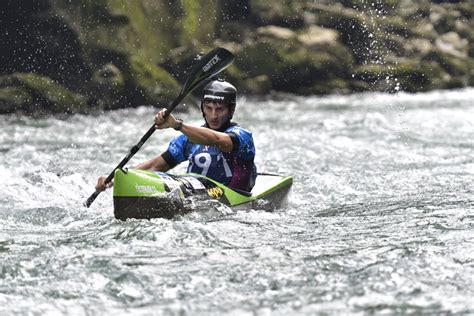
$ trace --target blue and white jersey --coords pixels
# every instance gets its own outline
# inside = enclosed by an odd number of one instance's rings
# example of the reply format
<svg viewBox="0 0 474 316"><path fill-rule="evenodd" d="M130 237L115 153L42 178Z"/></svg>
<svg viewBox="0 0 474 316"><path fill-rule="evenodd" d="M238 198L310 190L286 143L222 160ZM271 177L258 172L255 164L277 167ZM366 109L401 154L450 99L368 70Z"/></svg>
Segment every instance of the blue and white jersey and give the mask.
<svg viewBox="0 0 474 316"><path fill-rule="evenodd" d="M255 151L253 140L252 133L236 125L231 125L223 131L231 137L233 144L233 149L231 153L222 152L218 147L201 145L192 143L186 135L182 134L170 142L168 149L162 156L171 168L184 161L189 160L187 172L200 174L235 189L250 191L254 184L257 174L256 167L254 163Z"/></svg>

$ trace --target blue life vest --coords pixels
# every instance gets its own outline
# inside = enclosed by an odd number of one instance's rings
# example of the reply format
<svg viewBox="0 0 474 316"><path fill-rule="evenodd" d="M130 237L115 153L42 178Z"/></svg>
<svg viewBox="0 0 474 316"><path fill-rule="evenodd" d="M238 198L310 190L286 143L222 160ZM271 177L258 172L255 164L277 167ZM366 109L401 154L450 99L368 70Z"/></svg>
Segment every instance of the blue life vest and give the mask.
<svg viewBox="0 0 474 316"><path fill-rule="evenodd" d="M222 132L228 133L233 139L234 146L235 148L230 153L222 152L217 146L207 146L192 143L186 135L182 134L170 142L168 149L163 157L171 167L172 167L186 160L190 161L186 172L200 174L232 188L246 191L250 191L254 185L257 174L256 167L254 163L255 151L253 140L252 133L236 125L231 125ZM174 161L168 161L170 155L173 157Z"/></svg>

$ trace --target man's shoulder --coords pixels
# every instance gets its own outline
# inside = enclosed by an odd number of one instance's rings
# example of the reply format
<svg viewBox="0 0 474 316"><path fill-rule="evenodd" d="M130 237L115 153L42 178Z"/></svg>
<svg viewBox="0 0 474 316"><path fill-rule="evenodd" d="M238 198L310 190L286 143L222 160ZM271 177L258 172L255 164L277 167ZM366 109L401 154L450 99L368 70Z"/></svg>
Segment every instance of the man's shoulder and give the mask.
<svg viewBox="0 0 474 316"><path fill-rule="evenodd" d="M250 136L252 135L252 132L247 129L244 128L235 123L227 128L225 132L230 133L242 134L246 134Z"/></svg>
<svg viewBox="0 0 474 316"><path fill-rule="evenodd" d="M252 134L250 131L237 125L236 125L229 127L225 132L231 134L231 138L233 138L234 148L235 148L242 151L243 150L246 152L250 152L254 150L254 142Z"/></svg>
<svg viewBox="0 0 474 316"><path fill-rule="evenodd" d="M171 140L170 142L171 146L173 144L183 144L187 142L188 141L188 137L186 135L182 134L180 134L180 135Z"/></svg>

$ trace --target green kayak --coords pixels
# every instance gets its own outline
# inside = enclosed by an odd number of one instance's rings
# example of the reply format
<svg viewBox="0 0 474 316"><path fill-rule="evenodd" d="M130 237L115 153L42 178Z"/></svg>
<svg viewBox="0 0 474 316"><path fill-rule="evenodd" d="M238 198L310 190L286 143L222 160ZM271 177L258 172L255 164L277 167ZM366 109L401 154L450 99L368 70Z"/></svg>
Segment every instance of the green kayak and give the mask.
<svg viewBox="0 0 474 316"><path fill-rule="evenodd" d="M125 220L129 218L145 219L156 218L171 218L176 215L194 211L191 200L212 200L217 201L233 209L254 209L270 211L282 207L286 202L293 180L292 176L284 176L269 174L258 174L254 188L251 192L246 192L234 190L208 178L197 174L172 175L167 173L136 170L119 169L115 171L113 192L114 214L117 219Z"/></svg>

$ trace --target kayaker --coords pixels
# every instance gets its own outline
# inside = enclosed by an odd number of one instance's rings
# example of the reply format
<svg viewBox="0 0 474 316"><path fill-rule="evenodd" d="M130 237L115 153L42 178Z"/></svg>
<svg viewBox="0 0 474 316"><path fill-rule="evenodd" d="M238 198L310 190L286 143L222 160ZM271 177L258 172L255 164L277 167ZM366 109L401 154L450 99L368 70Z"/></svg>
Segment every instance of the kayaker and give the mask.
<svg viewBox="0 0 474 316"><path fill-rule="evenodd" d="M204 87L201 103L201 110L206 124L199 127L190 125L176 118L170 114L165 121L164 116L166 109L159 111L154 118L156 129L172 128L183 133L171 141L166 151L150 160L143 162L134 168L138 169L166 172L180 163L187 160L189 161L187 172L201 174L235 189L246 191L250 191L254 185L257 174L256 167L254 163L255 149L252 134L232 121L236 105L237 90L234 86L224 80L216 80L211 82ZM96 186L96 190L101 191L105 190L105 177L100 177Z"/></svg>

